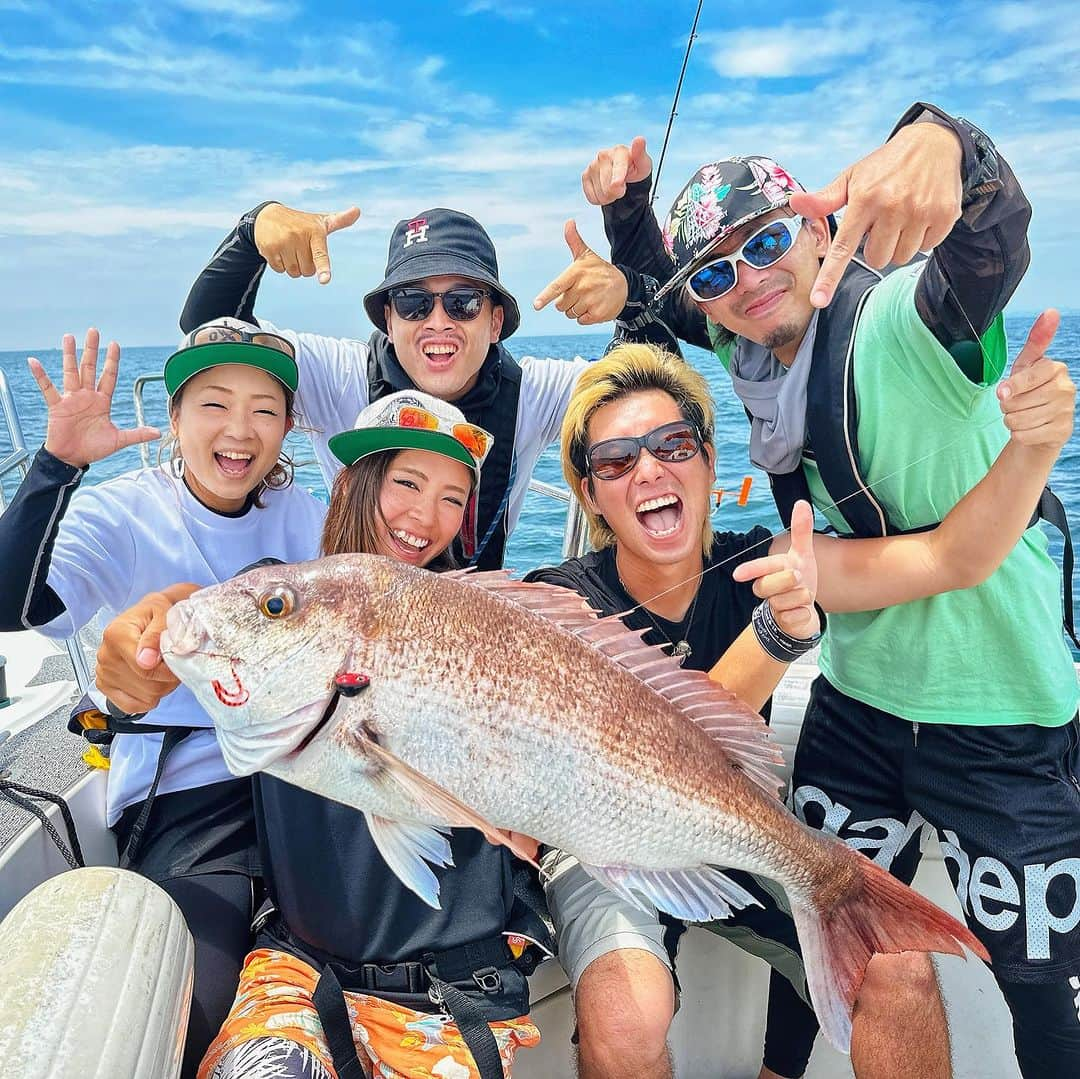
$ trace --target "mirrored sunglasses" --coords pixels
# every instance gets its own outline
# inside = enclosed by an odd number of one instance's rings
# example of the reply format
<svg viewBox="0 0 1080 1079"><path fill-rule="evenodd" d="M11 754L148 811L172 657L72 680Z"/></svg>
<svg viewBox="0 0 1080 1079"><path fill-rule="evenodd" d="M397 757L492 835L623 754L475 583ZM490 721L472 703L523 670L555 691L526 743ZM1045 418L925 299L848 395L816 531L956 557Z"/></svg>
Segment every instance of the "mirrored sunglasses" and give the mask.
<svg viewBox="0 0 1080 1079"><path fill-rule="evenodd" d="M389 290L390 301L398 316L409 321L417 321L426 317L432 312L436 299L440 299L446 315L454 321L472 321L481 314L484 298L491 295L489 291L478 287L460 286L441 292L435 292L419 287L396 288Z"/></svg>
<svg viewBox="0 0 1080 1079"><path fill-rule="evenodd" d="M588 473L603 481L616 480L631 471L637 462L643 447L655 458L663 463L677 463L691 459L701 450L702 438L692 423L681 420L662 425L639 437L628 436L604 440L591 445L586 451L586 465Z"/></svg>
<svg viewBox="0 0 1080 1079"><path fill-rule="evenodd" d="M255 344L274 349L295 360L295 350L290 340L273 333L247 331L222 324L209 324L201 327L189 335L184 348L217 343L234 343L239 342Z"/></svg>
<svg viewBox="0 0 1080 1079"><path fill-rule="evenodd" d="M450 425L434 413L418 406L404 406L398 410L397 427L438 431L449 434L465 448L476 461L478 465L482 463L490 448L492 441L490 434L484 429L470 423L457 423Z"/></svg>
<svg viewBox="0 0 1080 1079"><path fill-rule="evenodd" d="M696 300L706 302L719 298L734 288L738 281L737 261L742 260L754 268L763 269L775 264L786 255L793 245L805 221L801 216L781 218L766 224L751 235L737 252L716 259L697 270L686 282L686 290Z"/></svg>

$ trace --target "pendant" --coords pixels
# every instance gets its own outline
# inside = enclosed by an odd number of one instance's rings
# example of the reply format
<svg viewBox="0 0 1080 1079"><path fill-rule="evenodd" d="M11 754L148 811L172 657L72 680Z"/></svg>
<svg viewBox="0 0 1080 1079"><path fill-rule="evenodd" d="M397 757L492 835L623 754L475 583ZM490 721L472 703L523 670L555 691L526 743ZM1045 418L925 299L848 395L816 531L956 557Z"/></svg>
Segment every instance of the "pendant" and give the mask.
<svg viewBox="0 0 1080 1079"><path fill-rule="evenodd" d="M692 651L689 643L685 640L679 640L673 647L672 656L681 660L690 656Z"/></svg>

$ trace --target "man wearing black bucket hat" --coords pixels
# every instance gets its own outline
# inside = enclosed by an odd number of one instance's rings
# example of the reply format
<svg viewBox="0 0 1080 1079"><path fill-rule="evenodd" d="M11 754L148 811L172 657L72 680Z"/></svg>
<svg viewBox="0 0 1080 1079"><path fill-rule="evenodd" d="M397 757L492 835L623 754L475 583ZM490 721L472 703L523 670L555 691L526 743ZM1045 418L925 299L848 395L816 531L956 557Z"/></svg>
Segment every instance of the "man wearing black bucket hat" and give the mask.
<svg viewBox="0 0 1080 1079"><path fill-rule="evenodd" d="M367 342L282 330L295 345L302 376L297 402L303 422L316 430L312 440L328 486L340 465L327 446L324 431L344 430L370 401L399 390L416 388L456 404L471 422L493 433L495 448L485 463L477 499L467 517L458 557L485 570L501 566L505 542L520 513L531 473L539 454L557 437L565 405L585 362L536 359L520 366L502 343L516 331L520 320L517 302L499 279L496 249L484 228L467 213L436 207L398 222L391 235L384 280L364 297L364 307L376 329ZM256 292L266 266L294 277L318 275L320 282L330 280L327 235L356 221L358 209L332 214L307 213L267 202L244 216L194 284L180 319L183 328L225 315L253 321Z"/></svg>
<svg viewBox="0 0 1080 1079"><path fill-rule="evenodd" d="M601 152L583 175L586 196L603 206L616 269L588 251L554 284L561 307L619 316L619 335L677 345L677 338L712 349L727 370L750 420L750 458L768 473L785 524L796 498L807 497L844 537L894 534L932 527L983 475L1009 435L997 417L998 401L1010 400L1009 430L1035 445L1045 416L1021 403L1043 378L1068 377L1059 363L1018 370L1000 387L1007 357L1002 311L1027 268L1030 206L1009 166L986 135L971 124L920 102L907 111L884 146L813 195L769 157L729 157L701 167L678 194L662 229L648 210L649 164L643 141ZM810 826L830 828L908 882L920 863L922 835L937 833L964 915L992 956L992 969L1011 1012L1017 1058L1025 1078L1080 1075L1080 1034L1076 998L1080 977L1080 753L1075 670L1061 631L1063 621L1072 638L1071 579L1062 584L1040 528L1030 527L995 574L979 586L859 615L833 615L794 763L791 798L795 810ZM1051 312L1033 326L1028 343L1043 352L1058 321ZM1036 516L1067 528L1062 507L1046 490ZM829 214L850 203L838 230Z"/></svg>

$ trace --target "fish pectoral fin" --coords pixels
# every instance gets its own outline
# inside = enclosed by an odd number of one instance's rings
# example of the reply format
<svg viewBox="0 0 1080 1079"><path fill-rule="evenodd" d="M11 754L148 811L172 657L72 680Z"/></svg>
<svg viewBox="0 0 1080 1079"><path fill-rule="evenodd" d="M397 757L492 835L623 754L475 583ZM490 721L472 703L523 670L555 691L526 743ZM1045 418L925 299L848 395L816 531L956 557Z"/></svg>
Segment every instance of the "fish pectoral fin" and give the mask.
<svg viewBox="0 0 1080 1079"><path fill-rule="evenodd" d="M639 909L648 910L649 904L682 920L701 922L728 918L733 910L760 903L754 896L715 867L707 866L676 870L649 870L618 866L598 866L582 863L582 867L603 885Z"/></svg>
<svg viewBox="0 0 1080 1079"><path fill-rule="evenodd" d="M440 910L439 895L440 887L438 879L426 863L445 867L453 865L452 853L446 836L438 829L429 825L412 822L393 820L370 813L364 813L365 819L373 841L387 865L403 883L428 905Z"/></svg>
<svg viewBox="0 0 1080 1079"><path fill-rule="evenodd" d="M373 740L366 750L383 769L382 779L396 783L414 805L453 827L464 827L478 829L490 843L508 847L514 855L539 869L529 845L516 838L514 833L499 830L480 814L459 800L456 796L415 769Z"/></svg>

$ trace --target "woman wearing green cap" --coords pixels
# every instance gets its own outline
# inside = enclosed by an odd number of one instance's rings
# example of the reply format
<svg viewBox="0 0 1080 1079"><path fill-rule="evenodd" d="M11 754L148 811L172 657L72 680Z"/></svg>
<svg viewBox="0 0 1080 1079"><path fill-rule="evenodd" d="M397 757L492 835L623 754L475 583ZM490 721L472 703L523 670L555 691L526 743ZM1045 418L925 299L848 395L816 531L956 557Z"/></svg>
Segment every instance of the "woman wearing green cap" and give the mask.
<svg viewBox="0 0 1080 1079"><path fill-rule="evenodd" d="M255 780L255 815L268 900L253 950L244 963L233 1008L199 1069L201 1079L231 1079L272 1072L284 1079L320 1079L356 1072L358 1047L380 1075L446 1074L479 1079L508 1075L517 1049L537 1044L539 1033L528 1017L526 940L516 934L539 928L515 902L513 870L507 848L490 844L479 831L458 828L446 838L446 867L438 871L439 910L419 898L423 883L407 888L389 866L396 849L389 830L370 830L362 813L261 773ZM481 467L494 441L489 432L469 422L457 407L420 391L406 389L365 406L351 429L330 436L327 446L343 467L334 482L322 540L322 554L357 552L380 555L436 571L451 568L449 545L462 531L475 527L475 502ZM136 623L161 625L166 604L159 595L128 612ZM344 672L337 686L342 695L360 686L363 674ZM452 1004L447 1014L432 1001L441 984ZM169 690L160 682L144 691L159 696ZM120 651L107 637L103 653ZM99 676L99 684L112 695L113 685ZM119 671L120 656L104 665ZM140 642L157 644L151 630Z"/></svg>
<svg viewBox="0 0 1080 1079"><path fill-rule="evenodd" d="M182 580L207 585L225 580L250 563L268 557L297 561L315 556L325 507L306 492L291 485L291 467L281 448L290 427L298 372L290 343L228 320L195 330L165 363L172 448L167 462L127 473L71 496L88 467L122 448L159 437L155 429L119 430L109 417L120 349L111 343L97 381L98 333L90 330L78 365L74 337L64 338L62 390L55 387L37 359L28 361L49 409L46 441L0 523L0 552L7 584L0 601L0 628L6 631L34 628L51 637L68 638L97 617L106 622L140 597ZM231 777L222 759L209 718L183 687L167 697L146 721L155 733L119 735L112 741L107 799L107 822L116 834L122 864L155 880L179 905L195 940L195 981L184 1073L190 1076L227 1010L250 937L253 885L259 869L249 782Z"/></svg>

